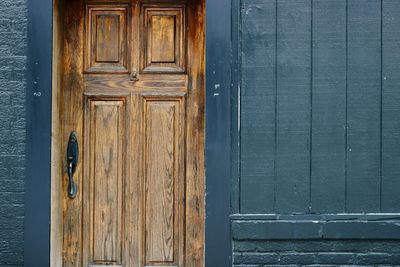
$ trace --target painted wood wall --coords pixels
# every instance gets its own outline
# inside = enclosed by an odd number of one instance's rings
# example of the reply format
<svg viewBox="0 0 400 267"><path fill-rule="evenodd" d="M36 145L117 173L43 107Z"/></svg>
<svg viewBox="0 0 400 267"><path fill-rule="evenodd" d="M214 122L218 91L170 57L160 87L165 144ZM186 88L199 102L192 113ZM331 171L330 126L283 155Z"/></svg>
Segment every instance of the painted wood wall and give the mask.
<svg viewBox="0 0 400 267"><path fill-rule="evenodd" d="M240 129L237 138L235 174L233 203L235 213L247 214L338 213L385 213L400 212L400 0L242 0L238 12L238 31L239 99L238 125Z"/></svg>
<svg viewBox="0 0 400 267"><path fill-rule="evenodd" d="M232 231L233 266L321 265L326 266L375 266L400 264L399 242L400 238L400 102L400 0L241 0L233 2L233 39L234 57L232 131L233 179L231 227Z"/></svg>

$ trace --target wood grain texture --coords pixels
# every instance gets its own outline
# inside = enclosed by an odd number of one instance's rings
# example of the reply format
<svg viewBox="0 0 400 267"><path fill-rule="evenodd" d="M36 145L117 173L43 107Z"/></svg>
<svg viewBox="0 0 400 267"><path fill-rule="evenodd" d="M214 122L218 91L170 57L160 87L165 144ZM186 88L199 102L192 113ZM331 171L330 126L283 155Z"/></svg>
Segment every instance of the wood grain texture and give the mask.
<svg viewBox="0 0 400 267"><path fill-rule="evenodd" d="M119 42L120 22L120 16L107 14L107 15L95 15L96 24L95 22L96 27L95 34L96 39L93 42L93 46L95 57L95 62L109 62L115 63L120 61L119 52L120 46Z"/></svg>
<svg viewBox="0 0 400 267"><path fill-rule="evenodd" d="M123 252L126 256L126 266L130 266L139 267L144 266L143 261L143 250L144 238L143 236L144 222L142 213L144 204L142 200L144 196L143 188L144 186L142 172L143 174L143 145L138 145L138 141L143 143L143 134L142 119L143 108L141 96L137 94L132 94L129 98L127 128L129 136L127 139L127 177L132 177L125 180L125 196L124 200L125 216L125 227L124 242L129 245L123 246Z"/></svg>
<svg viewBox="0 0 400 267"><path fill-rule="evenodd" d="M155 15L150 18L149 34L151 34L151 41L149 40L151 55L151 62L158 63L163 63L161 62L170 63L175 62L175 16L167 15Z"/></svg>
<svg viewBox="0 0 400 267"><path fill-rule="evenodd" d="M184 205L182 205L184 184L184 166L179 163L183 161L184 151L183 149L184 143L182 127L184 126L182 104L182 99L145 98L144 111L145 164L144 171L146 194L145 201L146 233L145 231L146 243L146 265L167 265L174 264L181 267L182 263L177 262L182 260L183 244L183 239L178 237L183 229L183 217Z"/></svg>
<svg viewBox="0 0 400 267"><path fill-rule="evenodd" d="M67 141L71 131L76 131L79 140L83 141L83 98L82 96L84 87L82 70L83 68L83 50L84 6L81 0L71 0L65 8L65 24L63 70L63 85L60 97L61 108L60 117L60 127L62 131L60 138L60 144L62 153L64 157L62 166L66 166L66 157L65 159ZM63 267L74 267L82 263L82 227L81 229L82 222L82 165L78 165L74 177L78 187L78 193L74 201L70 201L66 193L68 180L65 167L62 169L63 185L62 193L63 203Z"/></svg>
<svg viewBox="0 0 400 267"><path fill-rule="evenodd" d="M125 179L126 135L126 101L123 97L119 99L111 98L86 98L85 123L85 146L84 151L88 154L84 155L85 163L85 179L83 189L84 193L83 248L82 247L84 267L89 264L122 264L127 262L125 254L122 254L122 247L126 244L122 242L123 234L124 217L123 203Z"/></svg>
<svg viewBox="0 0 400 267"><path fill-rule="evenodd" d="M188 1L186 6L188 15L187 36L187 72L190 77L188 88L189 93L187 97L186 123L186 180L185 243L185 266L204 266L204 242L205 226L204 222L205 210L205 182L204 159L205 103L205 18L205 12L206 10L205 1Z"/></svg>
<svg viewBox="0 0 400 267"><path fill-rule="evenodd" d="M77 0L66 4L63 69L62 75L63 87L59 102L63 104L60 109L60 127L63 131L60 141L64 142L72 130L77 131L80 144L80 160L75 178L78 183L78 196L73 201L63 194L63 266L102 266L106 265L139 267L146 266L204 266L204 61L204 3L192 1L186 5L183 1L176 2L160 1L156 8L172 13L176 25L177 17L174 12L180 12L179 52L189 51L191 65L185 73L140 72L140 57L146 53L141 48L142 32L137 30L143 22L144 6L151 8L155 3L135 1L102 4L91 1ZM120 71L113 65L122 62L121 49L115 47L120 40L122 25L126 25L126 47L133 47L126 51L125 71ZM87 48L91 46L92 36L101 45L92 50L96 62L101 70L87 71ZM190 9L194 16L184 24L184 11ZM96 35L84 31L91 22L96 30ZM137 80L132 80L128 72L139 70ZM170 34L171 29L166 21L161 20L163 25L167 24L166 34ZM63 193L67 182L65 170L61 170L65 179ZM183 32L190 29L192 33L188 35ZM174 52L175 61L177 48L175 43ZM180 55L186 60L186 52ZM60 150L65 152L65 143ZM90 21L96 16L95 22Z"/></svg>
<svg viewBox="0 0 400 267"><path fill-rule="evenodd" d="M105 96L85 97L85 119L84 124L85 138L83 154L86 178L83 183L83 241L82 250L83 266L107 265L111 264L120 266L131 265L130 253L132 244L124 238L126 232L131 231L127 226L132 212L123 205L131 196L133 188L127 188L130 171L127 150L129 146L127 134L129 129L128 125L130 105L126 97Z"/></svg>
<svg viewBox="0 0 400 267"><path fill-rule="evenodd" d="M88 132L90 137L85 140L90 140L90 161L88 167L90 171L89 181L91 188L85 192L89 195L90 199L86 199L85 207L92 207L91 213L93 220L91 223L93 249L93 262L108 262L121 263L121 238L123 234L122 229L122 199L123 189L122 185L124 177L123 168L123 150L125 137L124 134L124 122L123 101L90 101L90 119Z"/></svg>
<svg viewBox="0 0 400 267"><path fill-rule="evenodd" d="M171 72L175 72L179 73L185 71L186 52L185 45L185 4L176 5L166 4L161 3L159 4L143 4L142 11L143 20L141 28L145 34L142 37L142 46L143 52L142 57L142 66L143 72L152 72L156 73Z"/></svg>
<svg viewBox="0 0 400 267"><path fill-rule="evenodd" d="M128 73L128 32L127 28L129 19L128 14L129 14L127 5L104 5L100 4L96 5L91 4L86 6L85 21L85 54L84 61L86 73Z"/></svg>
<svg viewBox="0 0 400 267"><path fill-rule="evenodd" d="M188 76L179 74L141 74L139 81L130 81L129 77L121 75L116 77L115 76L105 75L100 76L96 75L85 75L85 81L86 89L85 93L92 94L90 93L107 94L106 88L111 89L113 94L121 93L122 94L138 93L149 94L160 94L160 90L165 95L178 93L183 94L187 93L188 89Z"/></svg>
<svg viewBox="0 0 400 267"><path fill-rule="evenodd" d="M162 103L148 103L146 106L145 124L146 154L146 241L146 253L147 263L158 262L172 262L174 259L174 223L175 176L174 165L175 157L174 152L175 140L175 124L174 120L175 114L175 109L172 104Z"/></svg>

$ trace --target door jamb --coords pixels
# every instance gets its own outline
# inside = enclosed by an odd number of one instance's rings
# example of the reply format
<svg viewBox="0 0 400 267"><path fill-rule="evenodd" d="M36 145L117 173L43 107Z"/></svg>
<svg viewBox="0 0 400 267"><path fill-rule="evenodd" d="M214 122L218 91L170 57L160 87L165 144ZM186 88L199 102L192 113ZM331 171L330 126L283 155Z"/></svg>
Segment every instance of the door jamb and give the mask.
<svg viewBox="0 0 400 267"><path fill-rule="evenodd" d="M51 150L51 95L52 83L51 79L52 67L52 13L53 9L52 0L27 0L28 27L27 52L27 68L26 77L27 81L26 96L26 162L25 185L25 203L24 256L25 266L50 266L50 204Z"/></svg>
<svg viewBox="0 0 400 267"><path fill-rule="evenodd" d="M231 257L231 236L229 216L231 212L230 204L231 180L231 93L234 89L231 82L231 64L232 60L231 43L231 4L239 0L206 0L206 115L206 153L205 157L206 163L206 194L205 265L212 267L232 266Z"/></svg>

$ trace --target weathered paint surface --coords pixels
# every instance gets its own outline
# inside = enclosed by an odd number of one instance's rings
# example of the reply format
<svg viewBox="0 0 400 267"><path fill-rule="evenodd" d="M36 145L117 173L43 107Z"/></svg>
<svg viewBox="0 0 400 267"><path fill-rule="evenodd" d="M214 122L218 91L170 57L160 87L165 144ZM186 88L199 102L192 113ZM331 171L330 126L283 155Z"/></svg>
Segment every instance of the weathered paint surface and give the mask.
<svg viewBox="0 0 400 267"><path fill-rule="evenodd" d="M25 143L25 88L26 41L27 13L25 0L2 0L0 3L0 34L0 266L23 266L23 260L24 199Z"/></svg>
<svg viewBox="0 0 400 267"><path fill-rule="evenodd" d="M399 212L400 180L396 179L400 171L400 165L395 163L400 157L399 93L397 89L399 85L400 20L396 12L400 11L400 2L389 0L368 0L241 0L241 11L240 62L241 66L240 93L240 179L239 183L240 191L238 213L258 214L267 213L289 214L294 213L334 213Z"/></svg>
<svg viewBox="0 0 400 267"><path fill-rule="evenodd" d="M239 92L233 103L238 103L237 136L233 135L234 169L232 228L234 266L249 266L325 264L329 265L350 264L359 265L400 264L400 251L387 248L400 240L399 217L396 213L400 212L400 106L400 2L395 0L241 0L234 8L233 36L236 47L238 78L235 85ZM349 216L343 214L359 214Z"/></svg>
<svg viewBox="0 0 400 267"><path fill-rule="evenodd" d="M226 63L230 61L231 54L230 53L231 44L230 39L230 8L231 0L206 1L206 97L206 206L205 260L206 266L229 266L231 261L230 231L229 224L230 204L229 200L230 194L230 137L231 133L230 128L230 98L231 66Z"/></svg>

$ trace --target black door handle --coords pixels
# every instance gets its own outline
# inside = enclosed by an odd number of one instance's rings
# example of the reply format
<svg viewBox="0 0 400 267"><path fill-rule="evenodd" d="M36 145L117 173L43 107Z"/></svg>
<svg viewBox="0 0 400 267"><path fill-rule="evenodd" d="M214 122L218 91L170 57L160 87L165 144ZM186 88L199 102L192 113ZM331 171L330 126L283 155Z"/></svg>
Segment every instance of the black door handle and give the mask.
<svg viewBox="0 0 400 267"><path fill-rule="evenodd" d="M74 180L74 175L78 163L79 151L78 141L76 132L72 131L70 135L67 150L67 168L69 181L68 184L68 194L69 198L73 199L76 197L78 190L77 185Z"/></svg>

